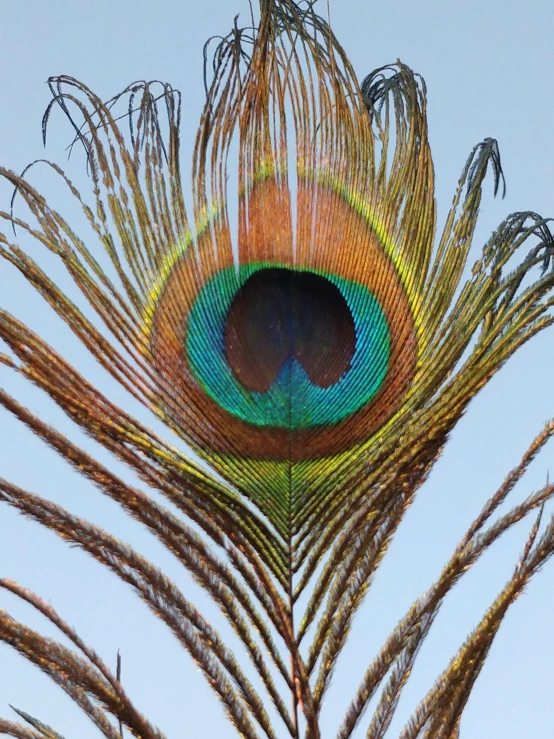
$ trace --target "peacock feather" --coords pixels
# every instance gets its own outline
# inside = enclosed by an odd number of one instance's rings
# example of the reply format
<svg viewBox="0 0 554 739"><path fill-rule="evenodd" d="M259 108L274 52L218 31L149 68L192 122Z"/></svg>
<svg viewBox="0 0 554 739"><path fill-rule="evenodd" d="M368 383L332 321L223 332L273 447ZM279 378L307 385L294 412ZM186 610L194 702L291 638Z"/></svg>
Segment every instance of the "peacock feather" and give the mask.
<svg viewBox="0 0 554 739"><path fill-rule="evenodd" d="M53 78L51 108L61 105L86 151L93 192L87 200L57 165L50 164L79 206L96 241L83 239L23 176L1 169L31 211L32 223L5 212L1 217L54 254L95 317L83 310L10 236L0 236L0 256L21 273L122 388L162 420L175 441L164 440L110 400L48 344L15 317L0 310L0 336L9 351L1 360L51 396L69 417L181 511L181 517L123 480L0 388L0 402L165 544L217 603L248 652L264 692L252 684L221 637L169 579L122 542L37 495L2 480L0 498L79 546L131 584L197 661L241 737L321 737L321 705L354 616L404 514L470 401L517 349L552 322L554 274L550 266L554 243L545 219L532 212L510 214L484 246L467 279L469 257L486 175L492 170L495 194L504 183L497 143L488 138L474 148L465 165L441 236L437 237L433 166L427 131L425 84L403 63L380 68L359 83L341 45L310 2L261 0L257 25L234 31L217 46L193 154L191 207L186 208L180 161L180 96L172 87L138 82L106 104L73 77ZM553 495L551 484L491 524L489 519L554 430L549 424L478 517L434 586L409 610L367 670L337 736L351 737L371 699L382 689L367 737L384 736L418 651L448 591L501 533ZM110 715L142 739L163 736L133 707L120 682L50 606L9 580L0 583L50 617L82 654L57 646L0 611L0 636L51 675L82 706L106 737L119 736ZM402 738L458 736L460 716L506 610L554 548L552 525L539 537L536 522L516 572L405 728ZM130 137L114 108L125 97L129 102ZM10 722L0 722L0 734L36 736ZM277 731L263 703L268 696L281 723Z"/></svg>

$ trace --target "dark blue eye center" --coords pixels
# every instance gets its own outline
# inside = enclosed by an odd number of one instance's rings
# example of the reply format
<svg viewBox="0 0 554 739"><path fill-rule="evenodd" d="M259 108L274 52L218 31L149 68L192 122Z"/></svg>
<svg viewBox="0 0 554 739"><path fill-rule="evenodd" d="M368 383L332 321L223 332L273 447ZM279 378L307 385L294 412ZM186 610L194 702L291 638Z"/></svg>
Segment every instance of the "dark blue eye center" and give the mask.
<svg viewBox="0 0 554 739"><path fill-rule="evenodd" d="M390 353L390 335L386 318L376 296L364 286L329 273L323 274L300 268L295 269L281 263L254 263L226 268L215 274L202 288L191 309L187 329L186 356L197 383L220 407L249 424L280 429L307 429L339 422L358 410L378 393L387 375Z"/></svg>
<svg viewBox="0 0 554 739"><path fill-rule="evenodd" d="M301 365L312 384L325 389L333 385L349 370L356 346L356 333L353 317L346 301L338 287L324 277L311 272L274 267L260 269L250 276L236 293L228 313L224 330L224 345L227 361L236 379L248 390L263 393L269 389L284 366L295 360Z"/></svg>

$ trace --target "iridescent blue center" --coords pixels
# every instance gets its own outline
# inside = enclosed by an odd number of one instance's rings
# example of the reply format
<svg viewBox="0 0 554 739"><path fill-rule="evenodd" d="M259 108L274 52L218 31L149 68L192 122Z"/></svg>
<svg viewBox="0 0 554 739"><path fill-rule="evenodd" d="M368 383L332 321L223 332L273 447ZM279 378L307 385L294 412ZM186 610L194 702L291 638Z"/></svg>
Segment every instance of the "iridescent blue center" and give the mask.
<svg viewBox="0 0 554 739"><path fill-rule="evenodd" d="M365 286L322 271L301 269L273 263L250 263L237 268L233 267L222 270L209 280L197 297L190 312L186 346L188 362L197 381L213 400L232 415L252 425L299 430L338 423L366 405L379 391L387 375L390 353L390 336L386 318L377 299ZM262 370L273 355L271 341L284 342L291 347L283 354L267 388L262 391L252 390L252 382L241 382L241 373L230 362L228 321L233 314L234 302L254 275L258 278L255 303L246 307L258 321L255 330L260 331L260 316L267 321L267 330L256 344L249 335L249 367ZM306 313L302 316L302 296L297 294L309 281L295 280L293 301L299 314L296 320L289 320L290 311L280 305L272 312L272 304L264 305L263 276L285 271L289 273L318 275L319 284L327 282L329 290L323 289L317 299L331 299L336 292L344 308L334 302L318 313L311 296L306 302ZM314 371L303 361L296 337L289 334L294 331L301 331L303 346L308 345L312 358L320 342L325 355L342 357L344 371L330 382L319 382ZM350 340L342 339L335 325L326 332L325 321L334 318L337 308L347 315L352 327L351 349L345 346Z"/></svg>

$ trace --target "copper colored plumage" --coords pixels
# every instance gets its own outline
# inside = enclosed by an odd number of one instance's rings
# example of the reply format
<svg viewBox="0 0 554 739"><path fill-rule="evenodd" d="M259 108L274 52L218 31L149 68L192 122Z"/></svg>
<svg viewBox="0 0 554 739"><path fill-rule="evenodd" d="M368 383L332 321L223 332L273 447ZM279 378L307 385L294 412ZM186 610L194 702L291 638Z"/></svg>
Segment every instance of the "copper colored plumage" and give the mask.
<svg viewBox="0 0 554 739"><path fill-rule="evenodd" d="M235 29L218 47L193 153L192 208L186 209L180 170L180 96L171 87L137 82L107 105L78 80L64 76L51 80L54 99L71 118L86 149L92 186L88 198L80 195L57 166L55 171L83 211L91 233L81 238L23 176L0 170L28 207L30 223L2 212L1 217L57 256L73 284L67 293L7 234L0 237L0 258L20 272L122 388L165 423L168 437L163 439L105 396L52 347L6 311L0 310L1 361L45 391L76 424L169 501L180 515L122 479L0 388L0 403L160 539L218 604L250 658L257 681L255 686L224 640L168 578L124 543L51 502L2 480L0 498L86 551L129 583L165 622L196 661L223 704L240 737L321 737L321 705L353 618L403 516L470 401L515 351L552 322L554 241L545 220L531 212L510 214L479 252L468 280L465 276L485 179L491 169L496 191L503 180L497 143L488 138L473 149L463 170L442 234L437 237L433 165L427 136L426 93L423 81L402 63L378 69L359 84L346 53L311 3L263 0L255 29ZM434 585L407 612L367 670L336 737L351 737L371 699L381 690L366 736L376 739L386 732L414 660L448 591L503 531L553 495L551 484L491 525L489 519L554 430L550 424L483 510ZM0 611L0 637L53 677L109 737L118 737L109 717L141 739L163 736L135 708L118 680L48 604L9 580L0 584L34 606L60 627L79 653L49 641ZM514 576L407 724L401 739L458 737L461 713L506 610L554 548L552 523L541 539L536 522ZM14 724L0 721L0 734L30 737ZM115 112L122 98L130 98L129 122ZM46 726L23 712L20 716L45 736ZM71 301L76 288L86 309Z"/></svg>

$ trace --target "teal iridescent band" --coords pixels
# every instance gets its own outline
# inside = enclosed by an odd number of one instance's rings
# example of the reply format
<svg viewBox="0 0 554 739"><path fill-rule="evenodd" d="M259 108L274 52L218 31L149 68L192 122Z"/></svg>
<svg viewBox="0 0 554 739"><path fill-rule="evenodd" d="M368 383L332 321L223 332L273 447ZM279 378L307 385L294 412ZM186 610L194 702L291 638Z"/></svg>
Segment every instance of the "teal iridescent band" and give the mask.
<svg viewBox="0 0 554 739"><path fill-rule="evenodd" d="M243 387L227 363L224 345L224 334L226 318L237 292L254 273L261 269L272 268L291 269L289 265L255 262L237 268L233 267L222 270L208 281L196 299L190 312L186 347L189 364L197 380L207 394L220 406L237 418L254 425L298 430L338 423L364 406L378 393L387 374L390 352L390 336L386 318L375 296L364 286L321 271L296 269L295 271L310 271L328 280L340 291L351 313L356 333L356 344L349 368L333 386L322 388L312 383L302 366L293 355L286 360L270 388L264 393L251 391Z"/></svg>

